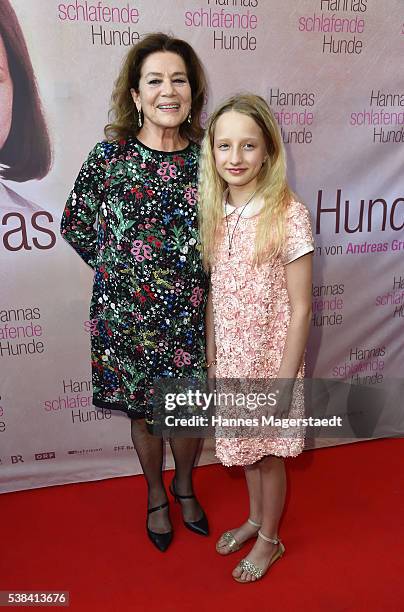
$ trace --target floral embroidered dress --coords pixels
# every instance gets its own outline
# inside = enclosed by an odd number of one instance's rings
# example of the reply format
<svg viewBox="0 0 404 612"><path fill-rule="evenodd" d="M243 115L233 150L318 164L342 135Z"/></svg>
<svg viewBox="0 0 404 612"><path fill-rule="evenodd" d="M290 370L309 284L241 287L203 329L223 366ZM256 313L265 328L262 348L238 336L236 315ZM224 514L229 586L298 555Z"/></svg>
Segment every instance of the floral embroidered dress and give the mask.
<svg viewBox="0 0 404 612"><path fill-rule="evenodd" d="M217 360L217 381L228 379L272 379L277 377L285 345L291 313L286 281L285 265L314 250L309 213L301 202L291 202L286 216L286 236L281 256L256 267L253 262L256 227L262 204L258 199L253 201L241 212L227 204L225 210L224 228L212 270L211 278ZM216 455L224 465L249 465L268 455L295 456L303 450L304 434L292 435L277 434L276 428L272 428L270 434L247 437L216 437ZM293 398L289 418L304 417L303 397L297 393ZM297 378L303 377L304 365L302 361Z"/></svg>
<svg viewBox="0 0 404 612"><path fill-rule="evenodd" d="M170 153L150 149L134 138L113 143L101 142L94 147L81 169L66 205L62 221L62 235L95 271L90 312L92 327L91 343L92 347L93 401L97 407L125 410L131 418L152 418L150 401L153 390L153 380L157 377L201 377L204 360L204 314L207 289L207 280L202 267L198 242L196 196L199 146L192 143L184 150Z"/></svg>

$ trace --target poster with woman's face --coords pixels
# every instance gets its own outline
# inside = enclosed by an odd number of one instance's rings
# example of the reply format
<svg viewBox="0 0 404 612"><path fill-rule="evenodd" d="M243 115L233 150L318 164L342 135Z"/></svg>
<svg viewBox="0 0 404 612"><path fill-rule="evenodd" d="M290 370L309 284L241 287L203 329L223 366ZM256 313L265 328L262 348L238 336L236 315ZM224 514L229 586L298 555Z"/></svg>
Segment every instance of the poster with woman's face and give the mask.
<svg viewBox="0 0 404 612"><path fill-rule="evenodd" d="M86 2L62 3L52 0L29 2L18 0L0 0L0 37L2 41L2 61L3 67L1 83L2 107L2 146L0 150L0 181L14 193L26 199L27 207L48 210L59 220L68 193L82 163L91 148L104 137L103 129L108 120L108 112L113 85L121 62L129 46L119 45L95 44L88 35L89 27L97 27L91 3ZM122 28L122 10L115 7L112 17ZM13 205L23 207L23 201L16 199ZM0 201L0 206L5 207L5 195ZM11 117L7 114L11 103ZM8 125L7 115L12 124Z"/></svg>
<svg viewBox="0 0 404 612"><path fill-rule="evenodd" d="M287 152L290 184L311 211L316 245L313 291L313 316L307 360L312 375L347 380L368 375L378 384L402 371L403 275L401 261L404 245L401 236L403 225L402 159L404 92L402 76L402 0L391 0L388 13L377 2L321 2L317 0L237 0L230 2L190 0L95 0L0 0L0 449L0 477L14 479L10 457L24 452L26 472L17 486L41 486L50 472L54 483L139 472L133 453L126 417L94 412L91 402L88 307L93 273L59 236L59 221L69 192L82 163L96 142L103 138L113 85L126 52L146 33L160 30L186 39L204 62L210 86L206 112L227 95L248 90L264 96L275 111ZM35 454L45 450L54 452L57 471L46 461L36 461ZM381 422L380 435L398 430L399 426ZM201 460L215 460L208 453Z"/></svg>

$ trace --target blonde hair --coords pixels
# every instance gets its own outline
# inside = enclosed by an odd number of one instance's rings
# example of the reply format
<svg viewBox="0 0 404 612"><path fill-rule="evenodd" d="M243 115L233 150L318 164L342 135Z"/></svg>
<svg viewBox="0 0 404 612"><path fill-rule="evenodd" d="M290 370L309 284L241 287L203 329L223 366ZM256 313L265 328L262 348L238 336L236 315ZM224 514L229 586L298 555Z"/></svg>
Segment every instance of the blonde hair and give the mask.
<svg viewBox="0 0 404 612"><path fill-rule="evenodd" d="M192 103L190 121L185 121L179 128L182 136L193 141L199 142L204 134L201 125L201 115L206 93L206 80L202 64L192 47L184 40L175 38L160 32L146 35L142 40L132 47L127 54L115 84L111 99L110 117L111 121L105 126L104 131L106 137L109 141L135 135L140 129L137 114L130 90L139 91L139 83L143 63L148 56L157 52L171 52L180 56L185 64L192 94Z"/></svg>
<svg viewBox="0 0 404 612"><path fill-rule="evenodd" d="M285 236L285 219L286 209L295 196L287 184L286 171L286 158L282 138L276 120L267 103L262 97L251 94L238 94L224 101L210 116L202 144L201 161L199 175L199 208L202 257L205 269L209 270L214 260L215 250L223 219L223 194L228 184L217 173L213 151L215 127L218 118L227 112L234 111L251 117L262 130L268 155L258 176L258 187L256 195L263 199L264 205L259 217L256 232L254 262L257 266L271 258L279 256Z"/></svg>

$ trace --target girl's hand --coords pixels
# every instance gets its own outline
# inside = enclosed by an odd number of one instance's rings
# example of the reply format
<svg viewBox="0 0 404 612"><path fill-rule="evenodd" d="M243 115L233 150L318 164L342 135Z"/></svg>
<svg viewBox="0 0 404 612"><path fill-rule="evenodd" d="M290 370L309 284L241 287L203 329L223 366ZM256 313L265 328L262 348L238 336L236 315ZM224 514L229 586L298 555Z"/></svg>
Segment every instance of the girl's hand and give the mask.
<svg viewBox="0 0 404 612"><path fill-rule="evenodd" d="M289 416L293 393L294 383L294 379L277 379L271 390L275 391L277 399L277 403L274 410L276 418L285 418Z"/></svg>

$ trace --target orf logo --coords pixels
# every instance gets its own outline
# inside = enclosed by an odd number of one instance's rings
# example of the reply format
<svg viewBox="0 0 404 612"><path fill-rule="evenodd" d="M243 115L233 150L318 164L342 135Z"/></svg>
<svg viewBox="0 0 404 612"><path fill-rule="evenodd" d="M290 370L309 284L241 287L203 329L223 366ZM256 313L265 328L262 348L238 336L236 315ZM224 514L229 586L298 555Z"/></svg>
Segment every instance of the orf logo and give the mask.
<svg viewBox="0 0 404 612"><path fill-rule="evenodd" d="M12 455L11 458L11 462L12 464L16 464L20 462L24 462L23 456L21 455Z"/></svg>
<svg viewBox="0 0 404 612"><path fill-rule="evenodd" d="M54 451L50 451L52 452L47 452L39 453L35 454L35 460L41 460L54 459L56 456Z"/></svg>

